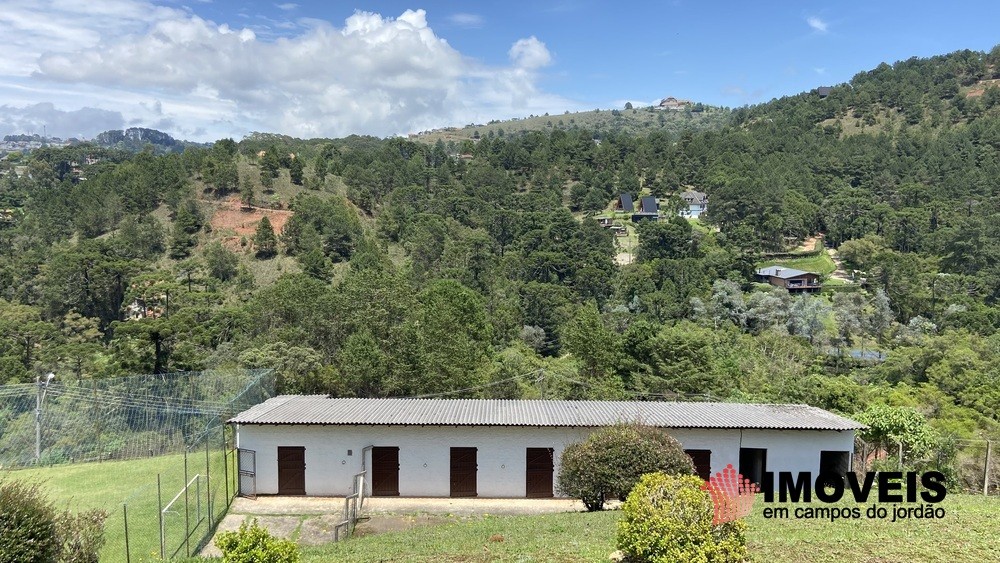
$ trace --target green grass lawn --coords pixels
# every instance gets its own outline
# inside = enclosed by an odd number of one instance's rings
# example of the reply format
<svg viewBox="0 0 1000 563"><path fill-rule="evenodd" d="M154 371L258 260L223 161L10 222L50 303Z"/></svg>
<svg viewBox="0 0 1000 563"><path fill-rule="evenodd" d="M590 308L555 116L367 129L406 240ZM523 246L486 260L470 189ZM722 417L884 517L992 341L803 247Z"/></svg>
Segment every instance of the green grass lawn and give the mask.
<svg viewBox="0 0 1000 563"><path fill-rule="evenodd" d="M817 255L798 258L789 258L765 261L758 264L758 268L762 268L775 265L780 265L809 272L817 273L823 275L828 275L836 270L836 266L831 257L825 251Z"/></svg>
<svg viewBox="0 0 1000 563"><path fill-rule="evenodd" d="M106 545L101 553L101 561L126 561L123 504L128 505L129 547L132 561L147 561L159 558L159 524L157 492L157 473L161 476L163 503L168 503L184 486L184 455L169 455L133 460L60 465L42 468L0 472L0 478L39 482L57 508L74 510L102 509L108 512L105 528ZM210 453L211 494L215 516L221 516L227 508L222 453L217 448ZM167 515L166 535L168 542L175 547L183 541L184 515L183 498L176 513ZM204 449L188 455L188 476L207 473ZM190 492L190 522L196 522L196 494ZM208 491L202 488L202 514L207 516ZM208 527L205 521L191 538L196 541Z"/></svg>
<svg viewBox="0 0 1000 563"><path fill-rule="evenodd" d="M979 562L997 560L1000 553L1000 536L996 518L1000 513L1000 499L952 494L942 504L948 514L941 520L911 520L896 522L869 519L849 520L765 519L762 515L763 503L760 498L748 522L748 545L752 562L858 562L899 563L917 561ZM353 562L402 561L500 561L537 562L606 561L615 548L615 527L621 513L616 511L596 513L573 513L530 516L454 518L447 524L356 538L341 543L303 549L304 562L336 561ZM863 513L869 505L858 505Z"/></svg>
<svg viewBox="0 0 1000 563"><path fill-rule="evenodd" d="M877 562L881 563L921 561L996 561L1000 555L1000 537L996 520L1000 512L1000 498L952 494L940 505L947 511L942 520L915 520L895 521L866 519L837 521L797 519L763 519L760 501L749 519L748 543L753 561L841 562ZM864 512L870 504L857 506Z"/></svg>
<svg viewBox="0 0 1000 563"><path fill-rule="evenodd" d="M332 561L351 562L423 561L507 561L530 562L553 561L605 561L614 549L614 528L621 513L609 511L596 513L568 513L531 516L486 516L470 518L452 518L448 524L415 528L410 530L353 538L344 542L303 549L303 563Z"/></svg>

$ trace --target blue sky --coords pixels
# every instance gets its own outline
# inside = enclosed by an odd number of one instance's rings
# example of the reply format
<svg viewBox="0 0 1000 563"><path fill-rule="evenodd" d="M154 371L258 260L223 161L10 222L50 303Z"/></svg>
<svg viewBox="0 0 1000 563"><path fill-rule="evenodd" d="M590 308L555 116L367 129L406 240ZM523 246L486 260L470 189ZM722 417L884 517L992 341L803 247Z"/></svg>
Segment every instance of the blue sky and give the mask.
<svg viewBox="0 0 1000 563"><path fill-rule="evenodd" d="M652 103L666 95L734 108L848 80L856 73L886 62L965 49L988 50L1000 42L1000 2L967 2L957 6L914 2L634 2L630 4L589 1L475 3L471 2L272 2L107 0L95 3L79 0L0 0L0 36L10 40L0 61L0 134L46 130L53 134L91 136L107 128L147 125L193 140L240 137L251 131L279 132L304 137L362 133L382 136L526 115Z"/></svg>

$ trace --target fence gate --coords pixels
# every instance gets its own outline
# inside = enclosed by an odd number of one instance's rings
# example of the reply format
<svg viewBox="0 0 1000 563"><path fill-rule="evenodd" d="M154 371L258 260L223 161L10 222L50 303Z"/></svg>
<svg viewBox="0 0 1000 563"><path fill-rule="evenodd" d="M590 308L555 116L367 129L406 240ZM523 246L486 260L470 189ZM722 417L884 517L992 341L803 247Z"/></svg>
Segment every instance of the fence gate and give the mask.
<svg viewBox="0 0 1000 563"><path fill-rule="evenodd" d="M254 499L256 498L256 474L255 451L246 449L238 449L238 496Z"/></svg>

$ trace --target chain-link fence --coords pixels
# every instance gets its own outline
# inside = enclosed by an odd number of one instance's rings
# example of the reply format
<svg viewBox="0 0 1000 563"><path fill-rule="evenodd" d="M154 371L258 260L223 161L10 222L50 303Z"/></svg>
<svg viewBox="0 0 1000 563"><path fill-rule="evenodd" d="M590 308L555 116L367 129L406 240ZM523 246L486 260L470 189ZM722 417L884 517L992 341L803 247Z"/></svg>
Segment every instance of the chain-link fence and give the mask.
<svg viewBox="0 0 1000 563"><path fill-rule="evenodd" d="M225 425L226 419L274 395L274 373L269 370L237 370L153 375L106 380L0 387L0 463L11 470L9 477L40 482L58 509L82 510L99 509L107 512L101 561L151 561L192 555L210 539L212 531L225 512L236 491L236 468L232 429Z"/></svg>
<svg viewBox="0 0 1000 563"><path fill-rule="evenodd" d="M219 419L264 400L273 394L274 376L272 370L220 370L132 376L120 378L64 381L60 378L40 378L38 383L0 386L0 466L21 467L147 457L180 452L190 443L187 437L196 436L217 424Z"/></svg>
<svg viewBox="0 0 1000 563"><path fill-rule="evenodd" d="M880 471L936 470L944 473L948 480L949 490L971 494L1000 495L1000 456L998 450L1000 437L991 437L987 439L968 439L946 438L940 440L935 448L928 454L917 457L907 450L902 443L883 445L870 444L861 439L856 439L854 463L854 472Z"/></svg>
<svg viewBox="0 0 1000 563"><path fill-rule="evenodd" d="M101 553L101 561L116 561L135 562L190 557L210 540L214 529L226 512L235 492L235 458L231 428L220 426L204 434L178 455L161 456L158 463L145 476L147 482L133 491L129 496L113 505L115 512L111 512L105 526L106 543Z"/></svg>

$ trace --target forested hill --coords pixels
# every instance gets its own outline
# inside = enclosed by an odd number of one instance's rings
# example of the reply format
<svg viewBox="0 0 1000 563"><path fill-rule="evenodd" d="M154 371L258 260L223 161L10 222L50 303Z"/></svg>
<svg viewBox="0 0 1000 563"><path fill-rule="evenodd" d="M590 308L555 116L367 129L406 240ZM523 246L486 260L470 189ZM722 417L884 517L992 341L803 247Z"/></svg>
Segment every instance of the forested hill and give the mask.
<svg viewBox="0 0 1000 563"><path fill-rule="evenodd" d="M508 120L494 120L484 124L470 124L463 127L450 127L422 132L409 137L414 140L433 144L439 140L446 142L480 138L486 136L516 135L531 131L546 132L557 130L569 131L584 130L602 133L606 132L618 134L645 135L652 133L678 134L684 131L700 131L721 129L729 120L731 113L728 108L709 106L699 103L673 109L666 109L655 106L633 107L630 102L624 109L582 111L551 115L547 114Z"/></svg>
<svg viewBox="0 0 1000 563"><path fill-rule="evenodd" d="M930 459L932 446L948 439L998 438L1000 342L1000 110L992 81L999 50L987 54L965 52L883 66L834 88L828 97L806 93L735 111L732 123L714 130L629 132L578 128L541 130L431 143L364 137L304 140L264 133L163 155L81 147L42 150L0 165L0 382L26 382L50 370L70 379L228 367L274 367L283 391L359 396L432 396L614 398L705 397L809 404L906 427L908 464ZM802 297L754 281L756 267L785 261L824 274L824 292ZM661 220L637 223L611 208L620 193L658 198ZM696 222L676 216L688 188L708 193L708 213ZM793 252L817 232L838 257L838 268L822 247ZM962 466L954 450L938 449L936 462ZM619 223L620 237L594 219L596 214Z"/></svg>
<svg viewBox="0 0 1000 563"><path fill-rule="evenodd" d="M111 130L98 134L92 143L104 148L115 148L135 152L139 152L151 146L155 153L173 152L182 152L187 146L199 146L199 144L175 139L167 133L152 129L134 127L123 130Z"/></svg>
<svg viewBox="0 0 1000 563"><path fill-rule="evenodd" d="M882 63L874 69L859 73L848 83L782 98L769 103L738 109L733 113L736 124L748 125L760 120L777 120L783 126L793 125L807 127L818 124L839 126L846 133L918 126L945 128L975 120L1000 103L1000 51L995 48L989 54L967 50L929 58L913 58L893 64Z"/></svg>

